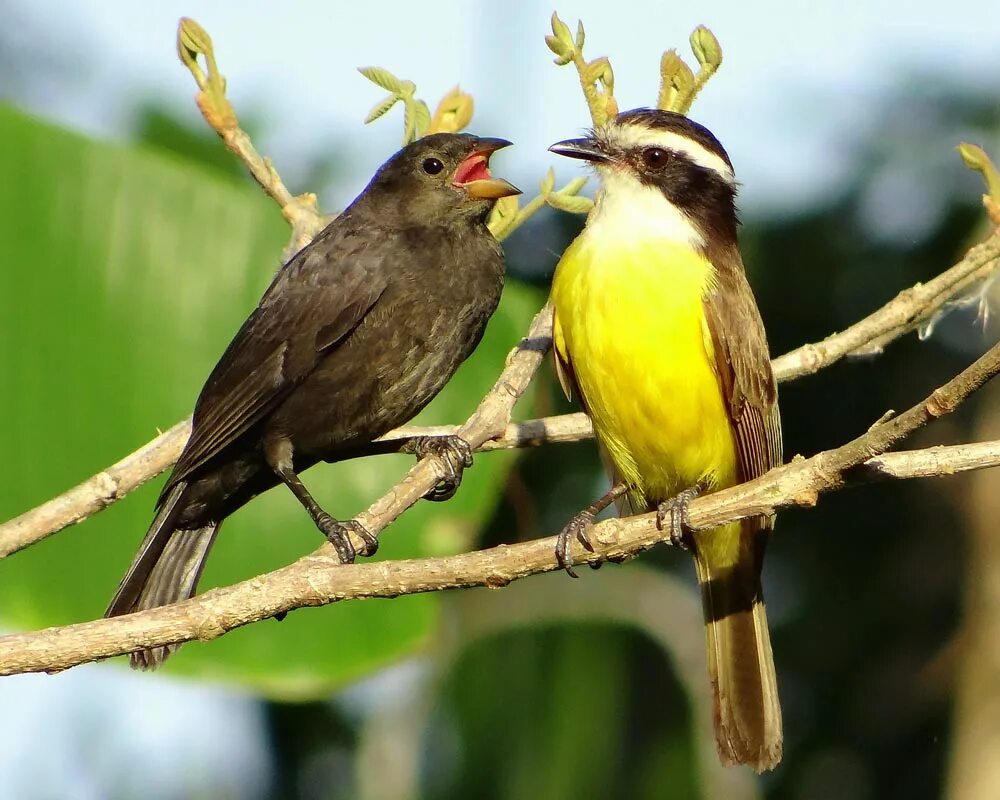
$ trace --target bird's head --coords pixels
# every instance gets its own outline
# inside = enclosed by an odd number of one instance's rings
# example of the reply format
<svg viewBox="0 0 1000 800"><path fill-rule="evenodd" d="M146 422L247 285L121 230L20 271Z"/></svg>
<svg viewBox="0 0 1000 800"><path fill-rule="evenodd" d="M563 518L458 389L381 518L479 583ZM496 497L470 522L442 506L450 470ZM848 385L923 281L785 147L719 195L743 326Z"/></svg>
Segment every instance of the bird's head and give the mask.
<svg viewBox="0 0 1000 800"><path fill-rule="evenodd" d="M587 161L595 167L602 182L602 190L595 213L612 208L616 219L626 220L635 229L646 227L670 230L674 238L686 239L693 245L704 245L711 238L735 241L737 222L735 206L736 183L732 163L718 139L705 127L678 113L641 108L623 112L585 137L558 142L549 148L554 153Z"/></svg>
<svg viewBox="0 0 1000 800"><path fill-rule="evenodd" d="M474 136L469 134L437 133L422 138L406 146L390 158L377 172L365 194L376 192L395 204L394 212L407 220L450 220L468 218L484 220L498 198L519 194L519 190L507 181L490 175L489 160L494 152L511 144L508 140Z"/></svg>

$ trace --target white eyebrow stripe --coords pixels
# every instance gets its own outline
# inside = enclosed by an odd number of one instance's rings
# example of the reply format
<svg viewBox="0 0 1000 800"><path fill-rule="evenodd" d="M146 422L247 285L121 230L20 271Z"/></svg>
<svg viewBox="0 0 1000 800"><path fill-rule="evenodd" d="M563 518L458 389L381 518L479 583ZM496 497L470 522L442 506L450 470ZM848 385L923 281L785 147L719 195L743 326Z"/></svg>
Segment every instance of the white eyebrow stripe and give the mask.
<svg viewBox="0 0 1000 800"><path fill-rule="evenodd" d="M606 130L606 137L622 148L647 147L660 147L682 154L695 164L713 171L730 184L736 182L733 171L726 161L697 142L676 132L655 129L633 124L634 125L618 125Z"/></svg>

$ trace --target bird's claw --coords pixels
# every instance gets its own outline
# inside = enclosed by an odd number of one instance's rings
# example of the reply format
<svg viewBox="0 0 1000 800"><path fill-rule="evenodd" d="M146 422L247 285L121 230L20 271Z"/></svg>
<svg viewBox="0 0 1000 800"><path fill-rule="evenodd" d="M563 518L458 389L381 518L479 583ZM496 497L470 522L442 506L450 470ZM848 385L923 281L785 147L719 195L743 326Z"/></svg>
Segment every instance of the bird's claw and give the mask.
<svg viewBox="0 0 1000 800"><path fill-rule="evenodd" d="M689 534L690 522L688 504L700 494L700 489L696 487L691 487L680 492L672 498L659 504L656 511L656 525L658 530L664 531L664 523L669 523L669 539L671 544L685 549L689 549L687 538Z"/></svg>
<svg viewBox="0 0 1000 800"><path fill-rule="evenodd" d="M317 525L337 552L340 561L344 564L350 564L354 563L356 556L369 557L376 553L379 545L377 538L359 522L355 520L339 521L324 512L316 519ZM360 552L355 548L350 535L353 531L365 544Z"/></svg>
<svg viewBox="0 0 1000 800"><path fill-rule="evenodd" d="M570 546L571 539L575 537L586 550L593 552L594 548L589 539L588 532L594 521L594 514L589 509L581 512L572 517L559 533L555 552L557 563L573 578L579 577L573 568L573 562ZM591 565L593 569L597 569L602 565L598 562Z"/></svg>
<svg viewBox="0 0 1000 800"><path fill-rule="evenodd" d="M473 466L472 448L467 441L456 435L415 437L405 449L420 459L430 455L438 456L443 466L445 475L434 488L424 495L425 499L435 502L442 502L450 499L457 491L461 483L464 469Z"/></svg>

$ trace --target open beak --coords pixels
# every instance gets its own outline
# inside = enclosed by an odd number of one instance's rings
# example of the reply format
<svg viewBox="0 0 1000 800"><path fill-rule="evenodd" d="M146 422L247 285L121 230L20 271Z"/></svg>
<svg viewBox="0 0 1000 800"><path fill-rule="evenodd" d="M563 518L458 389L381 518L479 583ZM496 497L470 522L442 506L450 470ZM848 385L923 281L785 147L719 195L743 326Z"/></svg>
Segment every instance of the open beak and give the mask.
<svg viewBox="0 0 1000 800"><path fill-rule="evenodd" d="M475 151L465 158L457 168L452 179L453 185L464 190L473 199L496 199L521 194L521 191L507 181L499 178L494 178L489 171L489 158L496 151L511 145L510 141L497 138L480 138Z"/></svg>
<svg viewBox="0 0 1000 800"><path fill-rule="evenodd" d="M597 163L606 163L612 160L610 156L602 150L598 142L591 138L582 138L560 141L547 148L554 153L565 156Z"/></svg>

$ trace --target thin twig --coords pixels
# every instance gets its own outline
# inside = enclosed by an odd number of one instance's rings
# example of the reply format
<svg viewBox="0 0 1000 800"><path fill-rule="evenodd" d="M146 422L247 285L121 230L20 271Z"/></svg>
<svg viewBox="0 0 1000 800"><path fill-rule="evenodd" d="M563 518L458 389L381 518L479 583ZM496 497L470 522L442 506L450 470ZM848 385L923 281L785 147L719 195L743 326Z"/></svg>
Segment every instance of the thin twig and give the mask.
<svg viewBox="0 0 1000 800"><path fill-rule="evenodd" d="M339 565L329 548L322 548L284 568L228 587L210 591L181 603L131 615L0 637L0 675L43 671L50 672L140 649L194 640L208 641L238 627L299 608L364 597L384 597L472 586L500 587L525 576L557 569L554 554L555 536L531 542L442 558L367 563L350 566ZM814 506L820 494L844 487L861 465L874 459L926 422L949 413L1000 370L1000 346L995 347L964 371L903 414L878 424L843 446L779 467L754 481L696 499L688 507L692 529L707 529L741 518L770 512L786 506ZM575 547L574 562L628 558L666 539L656 527L654 513L602 522L592 530L593 554ZM526 379L541 353L530 341L513 354L505 374L514 381ZM507 413L501 403L480 409L466 427L485 432ZM907 474L906 460L913 462L912 475L926 475L927 450L898 456L894 471L898 477ZM421 471L419 467L411 472L414 494L431 487L438 477L434 469ZM967 454L955 460L970 469L989 465L985 459L972 460ZM533 329L541 326L537 317Z"/></svg>
<svg viewBox="0 0 1000 800"><path fill-rule="evenodd" d="M889 343L915 329L942 309L946 303L976 283L996 273L1000 264L1000 229L982 243L971 248L957 264L925 284L917 284L899 293L895 298L872 314L848 328L818 343L805 345L773 361L773 367L777 380L783 381L814 373L846 356L856 354L873 354L879 352Z"/></svg>

